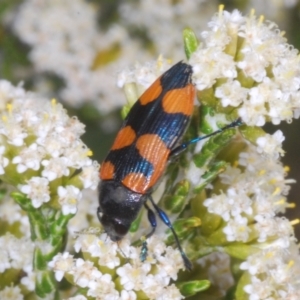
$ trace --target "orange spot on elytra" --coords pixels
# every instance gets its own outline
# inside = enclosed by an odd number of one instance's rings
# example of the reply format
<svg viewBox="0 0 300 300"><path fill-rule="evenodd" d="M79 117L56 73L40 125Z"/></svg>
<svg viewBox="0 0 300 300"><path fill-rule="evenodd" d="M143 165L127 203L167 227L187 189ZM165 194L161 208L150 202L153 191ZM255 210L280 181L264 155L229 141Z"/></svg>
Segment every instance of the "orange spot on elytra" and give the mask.
<svg viewBox="0 0 300 300"><path fill-rule="evenodd" d="M153 164L157 164L158 162L164 160L162 161L167 160L167 157L170 151L167 147L166 145L160 137L156 134L144 134L139 137L136 142L136 148L138 149L139 153L142 157L148 161Z"/></svg>
<svg viewBox="0 0 300 300"><path fill-rule="evenodd" d="M135 132L131 127L132 126L126 126L119 131L113 144L111 148L111 150L115 150L123 148L132 144L134 141L136 137L136 133Z"/></svg>
<svg viewBox="0 0 300 300"><path fill-rule="evenodd" d="M149 182L147 182L147 190L151 187L156 183L163 173L165 169L170 151L167 147L163 141L158 135L154 134L146 134L139 137L136 143L136 147L138 150L140 155L145 159L152 164L153 169L153 173L151 174Z"/></svg>
<svg viewBox="0 0 300 300"><path fill-rule="evenodd" d="M163 108L166 113L182 113L182 114L190 116L192 114L195 95L195 88L191 83L183 88L179 89L175 89L168 91L165 95L162 100L162 104Z"/></svg>
<svg viewBox="0 0 300 300"><path fill-rule="evenodd" d="M114 170L115 168L113 164L109 161L105 161L107 162L102 163L100 169L100 179L105 180L109 180L113 179L114 174Z"/></svg>
<svg viewBox="0 0 300 300"><path fill-rule="evenodd" d="M139 99L139 101L141 105L145 105L157 99L157 97L161 94L162 90L161 81L160 83L160 78L158 78L141 96Z"/></svg>
<svg viewBox="0 0 300 300"><path fill-rule="evenodd" d="M122 184L127 187L131 190L135 192L143 194L147 191L149 183L149 179L141 173L130 173L125 176L126 177L122 180Z"/></svg>

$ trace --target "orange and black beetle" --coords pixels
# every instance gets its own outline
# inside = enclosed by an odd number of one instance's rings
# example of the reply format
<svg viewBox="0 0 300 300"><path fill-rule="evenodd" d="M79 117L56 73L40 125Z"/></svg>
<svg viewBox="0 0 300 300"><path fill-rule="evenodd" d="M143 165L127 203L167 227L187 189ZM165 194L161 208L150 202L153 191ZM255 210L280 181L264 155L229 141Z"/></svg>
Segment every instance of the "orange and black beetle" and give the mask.
<svg viewBox="0 0 300 300"><path fill-rule="evenodd" d="M145 201L150 200L162 221L172 230L186 268L191 269L192 265L182 249L177 236L168 217L153 201L151 195L152 189L162 175L170 157L183 151L188 145L206 137L198 137L184 144L178 145L190 121L193 110L195 94L195 88L192 82L192 67L185 63L179 62L163 74L147 89L133 106L127 116L106 158L100 167L99 203L100 205L97 212L98 217L109 237L114 241L119 241L127 234L132 223L136 218L143 204L148 212L148 218L153 229L146 237L152 236L156 226L155 215ZM142 251L142 260L146 257L145 247ZM232 124L226 127L237 126ZM225 130L222 129L212 134Z"/></svg>

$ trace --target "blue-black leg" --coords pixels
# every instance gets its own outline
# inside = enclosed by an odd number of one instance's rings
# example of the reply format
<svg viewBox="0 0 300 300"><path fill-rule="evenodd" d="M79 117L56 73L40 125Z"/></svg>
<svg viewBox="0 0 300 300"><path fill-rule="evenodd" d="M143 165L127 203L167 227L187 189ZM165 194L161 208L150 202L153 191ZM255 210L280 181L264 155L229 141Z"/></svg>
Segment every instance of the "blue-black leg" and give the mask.
<svg viewBox="0 0 300 300"><path fill-rule="evenodd" d="M145 239L142 244L141 255L140 253L140 258L142 262L146 260L148 250L147 245L147 239L151 237L154 233L157 226L157 223L156 218L154 213L145 202L144 205L147 210L148 219L151 225L152 229L145 237Z"/></svg>
<svg viewBox="0 0 300 300"><path fill-rule="evenodd" d="M191 144L197 143L199 141L208 138L224 131L227 129L236 127L242 125L242 122L240 118L238 118L238 119L234 121L226 126L207 135L203 136L199 136L176 147L170 152L169 157L169 158L175 156L179 155L181 153L186 150L187 147Z"/></svg>
<svg viewBox="0 0 300 300"><path fill-rule="evenodd" d="M149 198L153 206L158 214L160 218L164 223L166 225L169 227L173 234L178 248L181 254L186 269L191 270L192 268L192 264L191 262L186 255L182 248L177 235L166 213L157 206L154 202L151 196L149 196Z"/></svg>

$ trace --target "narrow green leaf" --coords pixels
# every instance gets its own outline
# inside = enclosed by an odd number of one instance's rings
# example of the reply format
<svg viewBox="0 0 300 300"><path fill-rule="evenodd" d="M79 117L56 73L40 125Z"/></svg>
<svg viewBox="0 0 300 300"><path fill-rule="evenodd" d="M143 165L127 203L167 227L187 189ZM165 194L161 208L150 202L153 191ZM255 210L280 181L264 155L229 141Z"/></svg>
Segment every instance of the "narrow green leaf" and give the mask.
<svg viewBox="0 0 300 300"><path fill-rule="evenodd" d="M239 259L244 260L251 255L259 251L259 249L247 244L235 243L236 244L231 244L226 246L223 248L226 253L235 258Z"/></svg>
<svg viewBox="0 0 300 300"><path fill-rule="evenodd" d="M244 291L244 287L249 283L251 282L250 275L248 272L245 272L241 277L237 285L236 291L235 294L235 299L237 300L241 300L248 299L249 297L249 295Z"/></svg>
<svg viewBox="0 0 300 300"><path fill-rule="evenodd" d="M186 297L190 297L202 291L203 291L207 290L210 286L210 281L206 280L196 280L192 281L180 283L176 286L180 289L181 294Z"/></svg>
<svg viewBox="0 0 300 300"><path fill-rule="evenodd" d="M198 40L193 30L189 28L187 28L183 30L183 34L184 48L187 59L189 59L194 51L197 49L198 45Z"/></svg>

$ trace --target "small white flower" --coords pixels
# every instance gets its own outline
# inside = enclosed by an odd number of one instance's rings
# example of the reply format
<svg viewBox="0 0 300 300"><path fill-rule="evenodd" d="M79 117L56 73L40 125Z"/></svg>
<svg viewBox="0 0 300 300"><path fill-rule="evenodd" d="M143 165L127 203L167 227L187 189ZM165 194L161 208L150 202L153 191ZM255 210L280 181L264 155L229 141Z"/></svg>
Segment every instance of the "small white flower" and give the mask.
<svg viewBox="0 0 300 300"><path fill-rule="evenodd" d="M204 48L200 45L199 49L193 53L190 59L190 63L193 67L193 79L196 86L199 91L209 88L215 83L217 79L223 77L232 79L236 77L237 73L233 57L223 52L222 49L217 48L207 49Z"/></svg>
<svg viewBox="0 0 300 300"><path fill-rule="evenodd" d="M50 134L52 135L47 135L40 137L37 138L36 143L44 148L47 152L47 154L51 155L51 157L55 158L59 157L62 153L64 149L65 144L62 144L62 143L58 138L56 134L52 133ZM43 131L43 134L45 134L45 131Z"/></svg>
<svg viewBox="0 0 300 300"><path fill-rule="evenodd" d="M97 162L93 162L93 164L82 168L82 172L79 175L79 177L83 184L85 189L89 189L88 188L95 190L98 186L99 182L99 175L98 177L99 169L99 165Z"/></svg>
<svg viewBox="0 0 300 300"><path fill-rule="evenodd" d="M220 178L223 184L225 184L229 186L235 186L235 184L239 184L237 183L243 180L243 178L242 180L243 175L240 169L235 167L229 166L228 166L224 172L219 175Z"/></svg>
<svg viewBox="0 0 300 300"><path fill-rule="evenodd" d="M166 278L166 286L169 282L170 278L175 281L177 280L178 273L180 269L183 269L183 262L182 258L178 249L174 249L170 246L166 248L166 251L164 255L158 256L157 257L158 264L157 267L159 271L159 275L165 278Z"/></svg>
<svg viewBox="0 0 300 300"><path fill-rule="evenodd" d="M88 249L92 256L99 257L98 264L103 265L101 266L106 266L111 269L113 269L120 265L120 259L117 255L118 245L114 242L110 241L110 242L107 239L103 240L98 239L94 241L97 242L92 244ZM118 246L121 247L121 245Z"/></svg>
<svg viewBox="0 0 300 300"><path fill-rule="evenodd" d="M88 261L84 261L83 259L79 258L75 260L75 264L71 271L70 272L74 277L74 282L79 286L83 288L84 288L88 287L91 281L94 281L98 279L102 276L101 272L95 267L94 267L92 262Z"/></svg>
<svg viewBox="0 0 300 300"><path fill-rule="evenodd" d="M250 47L245 46L241 52L244 54L243 60L237 63L237 67L244 71L245 75L252 78L256 81L258 82L262 82L266 75L266 71L265 69L266 65L264 63L259 57L255 51L251 51Z"/></svg>
<svg viewBox="0 0 300 300"><path fill-rule="evenodd" d="M65 187L61 186L58 187L57 192L59 198L58 201L62 207L62 211L64 215L73 214L75 214L77 210L77 206L78 202L81 198L81 194L80 190L76 187L71 185L69 185Z"/></svg>
<svg viewBox="0 0 300 300"><path fill-rule="evenodd" d="M24 140L28 135L24 130L20 124L14 120L10 119L3 123L2 126L0 124L0 133L7 137L7 143L17 147L24 145Z"/></svg>
<svg viewBox="0 0 300 300"><path fill-rule="evenodd" d="M263 165L264 166L265 165L264 158L258 156L257 151L253 151L253 150L249 148L249 151L241 152L239 156L239 165L245 167L249 172L253 173L257 173L261 171Z"/></svg>
<svg viewBox="0 0 300 300"><path fill-rule="evenodd" d="M11 300L23 300L24 298L23 294L21 293L21 289L17 286L7 286L2 290L0 292L0 299Z"/></svg>
<svg viewBox="0 0 300 300"><path fill-rule="evenodd" d="M105 300L105 299L109 300L110 299L115 300L119 300L119 293L115 288L115 283L114 283L110 274L106 274L89 282L88 287L88 291L87 295L90 296L98 298L96 299L101 299Z"/></svg>
<svg viewBox="0 0 300 300"><path fill-rule="evenodd" d="M28 198L32 200L32 205L36 208L40 207L42 204L48 202L50 199L49 185L49 181L45 178L39 177L32 177L31 179L27 181L27 184L23 185L19 185L19 189L20 189L22 193L26 194Z"/></svg>
<svg viewBox="0 0 300 300"><path fill-rule="evenodd" d="M137 298L136 293L133 291L122 290L121 293L120 300L136 300Z"/></svg>
<svg viewBox="0 0 300 300"><path fill-rule="evenodd" d="M127 239L124 239L118 244L108 239L107 234L102 234L98 237L95 235L87 235L79 236L76 240L74 247L77 253L80 249L83 252L88 252L93 257L98 257L98 265L109 267L107 268L113 269L120 265L120 258L118 255L119 252L123 257L123 250L127 252L125 244ZM126 242L129 244L129 241Z"/></svg>
<svg viewBox="0 0 300 300"><path fill-rule="evenodd" d="M174 285L176 284L172 284L163 289L163 291L157 295L156 299L158 300L162 300L169 299L176 300L185 299L185 298L182 294L181 296L179 289Z"/></svg>
<svg viewBox="0 0 300 300"><path fill-rule="evenodd" d="M243 100L247 98L248 90L248 89L241 87L241 85L239 81L235 80L228 80L227 82L220 86L216 88L215 95L216 97L221 99L222 106L225 107L230 106L228 105L235 107L239 106L243 101Z"/></svg>
<svg viewBox="0 0 300 300"><path fill-rule="evenodd" d="M128 263L117 269L117 273L120 277L120 282L126 291L127 290L141 290L144 284L144 281L151 268L150 264L145 263L140 266L133 266Z"/></svg>
<svg viewBox="0 0 300 300"><path fill-rule="evenodd" d="M151 274L148 274L143 280L143 291L145 291L145 292L150 299L157 299L157 297L163 294L164 290L164 287L170 282L165 282L166 278Z"/></svg>
<svg viewBox="0 0 300 300"><path fill-rule="evenodd" d="M249 300L255 300L266 299L271 298L273 290L272 292L273 286L266 280L260 280L259 278L255 277L251 277L251 284L246 285L244 286L244 290L248 295L249 293Z"/></svg>
<svg viewBox="0 0 300 300"><path fill-rule="evenodd" d="M89 159L88 155L91 151L80 141L77 141L72 143L72 148L66 148L63 154L64 156L68 158L68 160L72 162L72 166L77 169L79 168L86 167L92 165L92 161Z"/></svg>
<svg viewBox="0 0 300 300"><path fill-rule="evenodd" d="M166 254L167 247L163 240L156 235L152 235L147 241L147 244L149 255L147 256L151 255L155 258L155 262L164 255L165 252Z"/></svg>
<svg viewBox="0 0 300 300"><path fill-rule="evenodd" d="M44 165L44 169L42 172L42 176L46 177L49 181L52 181L63 176L68 176L70 172L68 166L69 168L69 161L70 160L65 157L60 157L56 158L52 158L49 160L43 160L42 163L43 167Z"/></svg>
<svg viewBox="0 0 300 300"><path fill-rule="evenodd" d="M63 254L60 253L53 257L53 258L48 264L49 267L53 269L55 273L55 277L57 281L61 281L65 273L70 272L72 269L74 265L74 259L72 254L71 256L68 252L64 252Z"/></svg>
<svg viewBox="0 0 300 300"><path fill-rule="evenodd" d="M29 272L29 274L21 279L21 284L25 286L27 290L32 291L36 290L35 289L35 284L36 276L34 272Z"/></svg>
<svg viewBox="0 0 300 300"><path fill-rule="evenodd" d="M260 89L257 87L255 87L250 89L249 93L249 97L250 97L249 101L245 102L242 107L238 109L239 116L243 119L243 121L250 125L263 126L265 123L265 116L267 113L264 100L262 96L260 94Z"/></svg>
<svg viewBox="0 0 300 300"><path fill-rule="evenodd" d="M265 242L268 237L272 237L274 246L276 244L283 248L289 248L291 239L293 236L293 229L290 223L287 219L277 217L275 218L268 218L260 216L256 216L256 222L255 227L259 235L258 242Z"/></svg>
<svg viewBox="0 0 300 300"><path fill-rule="evenodd" d="M41 148L36 145L38 144L34 143L27 148L24 148L19 154L19 155L14 157L12 161L13 164L17 164L17 169L18 173L24 173L27 169L38 170L40 167L40 163L43 156L43 152Z"/></svg>
<svg viewBox="0 0 300 300"><path fill-rule="evenodd" d="M221 216L225 221L229 221L230 217L230 213L231 205L227 198L228 197L224 194L219 194L221 195L215 195L213 198L209 198L204 201L203 204L205 206L208 208L208 212L217 214Z"/></svg>
<svg viewBox="0 0 300 300"><path fill-rule="evenodd" d="M223 231L226 235L227 240L231 242L232 241L240 241L245 242L247 241L249 237L250 229L248 226L248 219L244 217L240 216L236 216L234 219L230 219L227 224L223 229Z"/></svg>
<svg viewBox="0 0 300 300"><path fill-rule="evenodd" d="M281 130L277 130L273 135L265 134L265 136L261 137L258 138L256 142L258 146L257 149L258 153L264 153L277 159L279 155L283 155L284 152L281 147L282 143L283 142L285 138Z"/></svg>

